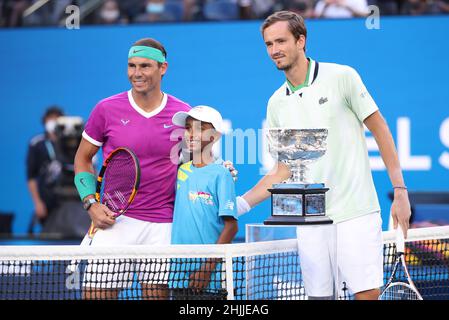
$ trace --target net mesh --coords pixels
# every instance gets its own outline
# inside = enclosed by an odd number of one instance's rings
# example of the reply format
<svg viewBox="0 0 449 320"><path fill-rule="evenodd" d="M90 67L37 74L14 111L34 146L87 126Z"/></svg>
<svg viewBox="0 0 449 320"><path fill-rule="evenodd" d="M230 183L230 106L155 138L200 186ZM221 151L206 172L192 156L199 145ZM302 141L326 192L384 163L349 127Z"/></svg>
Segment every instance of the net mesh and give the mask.
<svg viewBox="0 0 449 320"><path fill-rule="evenodd" d="M182 245L160 247L132 246L110 247L54 246L4 246L0 248L0 299L54 300L103 299L123 299L127 300L150 299L177 299L294 300L307 299L302 279L296 239L287 239L243 244L186 246ZM406 245L405 257L410 274L423 299L449 299L449 227L437 227L410 230ZM387 282L395 260L394 233L384 231L384 277ZM338 287L338 299L352 299L353 297L343 282Z"/></svg>

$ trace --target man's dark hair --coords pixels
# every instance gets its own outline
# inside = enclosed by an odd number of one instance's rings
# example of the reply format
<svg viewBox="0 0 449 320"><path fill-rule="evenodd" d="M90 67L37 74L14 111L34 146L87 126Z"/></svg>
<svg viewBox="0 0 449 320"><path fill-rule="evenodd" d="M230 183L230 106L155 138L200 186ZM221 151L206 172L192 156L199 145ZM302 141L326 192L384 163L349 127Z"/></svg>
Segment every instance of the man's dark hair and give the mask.
<svg viewBox="0 0 449 320"><path fill-rule="evenodd" d="M60 107L56 105L51 105L53 106L48 107L45 112L42 118L42 123L45 124L45 121L48 117L53 116L64 116L64 113Z"/></svg>
<svg viewBox="0 0 449 320"><path fill-rule="evenodd" d="M298 40L302 34L305 37L307 37L307 31L303 17L298 14L294 12L288 11L280 11L274 13L265 19L261 27L261 32L263 36L264 30L277 22L283 21L287 21L290 32L292 33L296 40Z"/></svg>
<svg viewBox="0 0 449 320"><path fill-rule="evenodd" d="M145 46L154 48L160 50L165 58L167 58L167 53L163 45L158 41L154 39L150 38L145 38L137 41L132 45L135 46ZM161 63L158 64L161 65Z"/></svg>

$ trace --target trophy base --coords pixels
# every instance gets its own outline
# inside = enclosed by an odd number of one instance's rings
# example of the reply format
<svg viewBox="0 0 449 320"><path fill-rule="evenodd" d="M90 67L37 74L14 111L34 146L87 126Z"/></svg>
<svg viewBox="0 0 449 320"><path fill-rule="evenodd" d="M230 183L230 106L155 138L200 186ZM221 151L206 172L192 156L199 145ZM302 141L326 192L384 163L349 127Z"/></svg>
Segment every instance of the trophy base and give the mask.
<svg viewBox="0 0 449 320"><path fill-rule="evenodd" d="M334 222L329 217L322 215L318 216L270 216L267 220L263 221L264 225L316 225L327 224L331 224Z"/></svg>

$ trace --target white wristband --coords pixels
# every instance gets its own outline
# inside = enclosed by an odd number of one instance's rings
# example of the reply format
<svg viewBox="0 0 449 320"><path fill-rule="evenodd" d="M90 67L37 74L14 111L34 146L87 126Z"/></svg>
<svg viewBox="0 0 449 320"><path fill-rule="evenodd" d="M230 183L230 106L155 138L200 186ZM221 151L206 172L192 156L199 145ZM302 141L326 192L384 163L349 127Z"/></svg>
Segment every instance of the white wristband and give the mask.
<svg viewBox="0 0 449 320"><path fill-rule="evenodd" d="M240 216L246 213L251 210L251 206L248 203L243 197L239 196L237 198L236 196L237 208L238 216Z"/></svg>

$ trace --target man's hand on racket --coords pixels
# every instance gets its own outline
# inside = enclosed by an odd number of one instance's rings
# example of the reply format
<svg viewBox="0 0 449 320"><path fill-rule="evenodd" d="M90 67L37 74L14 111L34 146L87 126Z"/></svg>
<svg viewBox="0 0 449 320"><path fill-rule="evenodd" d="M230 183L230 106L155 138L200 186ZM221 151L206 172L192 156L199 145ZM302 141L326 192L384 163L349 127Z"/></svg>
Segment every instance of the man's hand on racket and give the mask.
<svg viewBox="0 0 449 320"><path fill-rule="evenodd" d="M92 222L96 228L105 229L106 229L112 226L115 222L115 213L111 211L108 207L102 204L97 202L97 203L92 204L88 212L91 218Z"/></svg>
<svg viewBox="0 0 449 320"><path fill-rule="evenodd" d="M403 189L394 189L394 197L393 202L391 208L391 214L393 221L393 226L396 230L399 223L404 233L404 237L407 238L407 232L409 228L409 222L411 214L411 209L408 196L407 190Z"/></svg>

